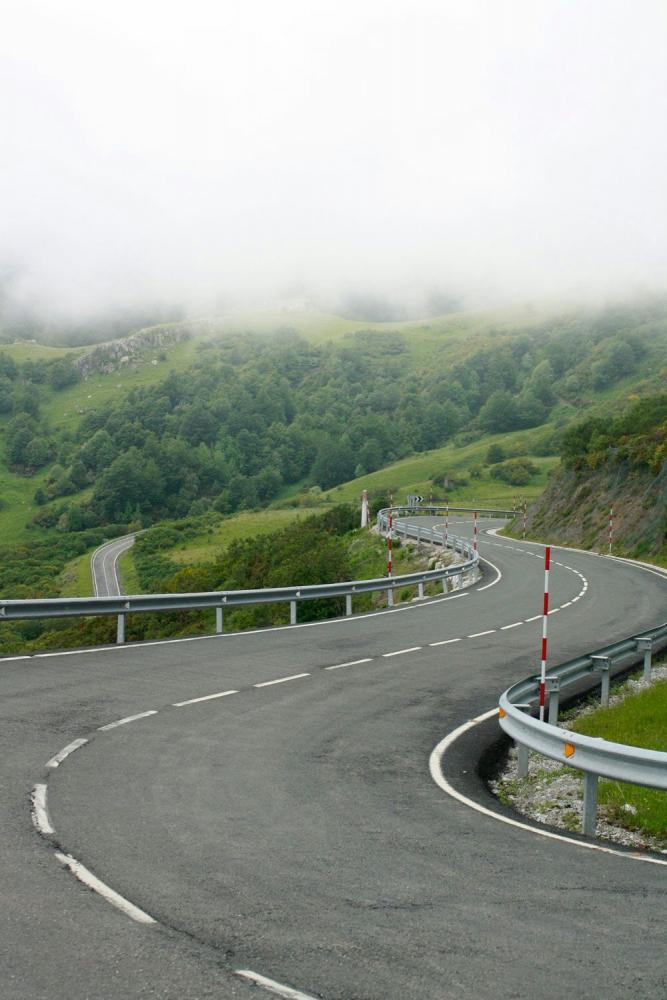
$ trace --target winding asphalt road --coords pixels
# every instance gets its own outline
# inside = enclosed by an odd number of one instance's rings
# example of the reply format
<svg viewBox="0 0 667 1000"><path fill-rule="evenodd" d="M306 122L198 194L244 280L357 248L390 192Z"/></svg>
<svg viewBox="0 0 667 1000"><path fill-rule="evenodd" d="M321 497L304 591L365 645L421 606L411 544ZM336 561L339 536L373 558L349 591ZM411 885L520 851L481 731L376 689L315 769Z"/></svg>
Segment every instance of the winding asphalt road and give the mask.
<svg viewBox="0 0 667 1000"><path fill-rule="evenodd" d="M124 593L118 574L118 560L122 554L130 548L135 542L135 534L130 534L113 540L102 545L91 555L91 572L95 596L118 596Z"/></svg>
<svg viewBox="0 0 667 1000"><path fill-rule="evenodd" d="M597 852L506 825L445 795L429 775L429 754L445 734L496 705L500 691L538 666L543 571L541 547L481 534L480 553L494 564L471 590L373 615L249 633L0 662L3 833L0 864L3 899L0 926L5 973L0 994L8 1000L72 1000L158 997L179 1000L271 996L236 973L249 970L308 996L336 1000L435 1000L450 998L654 998L667 996L664 926L667 868L626 855ZM594 555L554 550L549 647L554 663L665 619L667 581L657 575ZM480 755L498 736L497 722L474 726L443 760L447 779L468 796L506 815L475 774ZM77 882L53 852L71 855L157 922L142 926ZM48 784L48 810L55 834L43 838L30 826L28 795L35 783ZM88 740L55 767L44 764L78 738Z"/></svg>

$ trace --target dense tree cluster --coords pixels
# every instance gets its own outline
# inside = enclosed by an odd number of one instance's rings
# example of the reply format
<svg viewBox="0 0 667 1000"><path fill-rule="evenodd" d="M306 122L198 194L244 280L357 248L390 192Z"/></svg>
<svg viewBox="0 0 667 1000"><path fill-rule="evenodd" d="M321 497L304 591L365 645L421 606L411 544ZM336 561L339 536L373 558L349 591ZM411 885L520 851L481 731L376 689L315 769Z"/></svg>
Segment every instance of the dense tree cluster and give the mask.
<svg viewBox="0 0 667 1000"><path fill-rule="evenodd" d="M607 419L600 417L590 418L569 427L563 435L562 457L566 466L577 469L595 468L607 462L612 463L628 462L632 465L646 466L656 475L667 460L667 392L641 398L625 412L612 419Z"/></svg>
<svg viewBox="0 0 667 1000"><path fill-rule="evenodd" d="M560 325L513 332L492 331L474 351L461 344L451 360L446 339L426 358L412 344L410 331L361 330L336 342L312 343L286 329L270 336L228 335L200 344L200 358L191 368L136 390L109 407L87 413L74 433L49 427L40 415L40 384L58 391L78 376L66 359L17 365L0 351L0 407L9 416L5 436L6 464L27 475L50 465L34 500L43 507L34 521L41 526L80 530L107 523L152 521L198 514L210 509L224 513L265 505L291 484L327 489L413 453L438 447L456 435L462 442L482 433L511 431L543 424L555 406L576 406L582 393L601 389L635 369L649 348L642 326L651 316L610 311L592 319L578 317Z"/></svg>

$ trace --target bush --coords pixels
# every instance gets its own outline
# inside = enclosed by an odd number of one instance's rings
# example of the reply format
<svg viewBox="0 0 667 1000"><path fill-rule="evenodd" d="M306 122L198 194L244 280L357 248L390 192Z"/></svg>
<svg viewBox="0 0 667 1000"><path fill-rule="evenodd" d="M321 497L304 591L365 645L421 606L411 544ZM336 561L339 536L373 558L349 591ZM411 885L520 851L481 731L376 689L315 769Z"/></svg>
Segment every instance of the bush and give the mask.
<svg viewBox="0 0 667 1000"><path fill-rule="evenodd" d="M491 476L495 479L503 481L511 485L520 486L527 485L538 470L536 466L528 459L511 459L494 466L491 471Z"/></svg>

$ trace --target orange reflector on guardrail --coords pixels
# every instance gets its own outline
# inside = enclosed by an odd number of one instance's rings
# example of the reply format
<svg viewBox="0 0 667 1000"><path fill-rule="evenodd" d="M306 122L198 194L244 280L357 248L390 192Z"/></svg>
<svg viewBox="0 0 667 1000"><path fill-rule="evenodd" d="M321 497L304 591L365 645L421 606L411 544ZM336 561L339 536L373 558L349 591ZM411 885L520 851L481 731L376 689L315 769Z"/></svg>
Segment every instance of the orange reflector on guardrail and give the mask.
<svg viewBox="0 0 667 1000"><path fill-rule="evenodd" d="M499 717L499 718L503 718L506 717L506 712L501 706L498 711Z"/></svg>
<svg viewBox="0 0 667 1000"><path fill-rule="evenodd" d="M565 757L570 758L575 752L575 747L572 743L566 742L564 744L564 753Z"/></svg>

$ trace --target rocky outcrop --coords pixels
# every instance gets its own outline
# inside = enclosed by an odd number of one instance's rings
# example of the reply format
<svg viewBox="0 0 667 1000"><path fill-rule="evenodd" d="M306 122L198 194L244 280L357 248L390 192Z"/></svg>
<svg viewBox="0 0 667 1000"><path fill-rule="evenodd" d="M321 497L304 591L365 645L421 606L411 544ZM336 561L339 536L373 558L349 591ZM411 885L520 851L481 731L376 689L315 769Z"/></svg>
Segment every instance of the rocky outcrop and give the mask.
<svg viewBox="0 0 667 1000"><path fill-rule="evenodd" d="M188 326L184 324L146 328L121 339L101 344L73 360L72 365L84 380L94 373L110 374L126 366L134 366L141 361L147 360L157 362L156 358L145 359L147 354L170 346L191 336Z"/></svg>
<svg viewBox="0 0 667 1000"><path fill-rule="evenodd" d="M543 494L528 509L527 525L528 536L559 544L592 549L601 552L608 551L608 525L610 508L614 510L613 551L617 554L640 558L649 558L665 554L667 521L667 462L655 475L645 466L633 466L626 462L609 463L593 470L577 471L562 467L553 477ZM515 523L511 534L518 535L521 529L520 521Z"/></svg>

